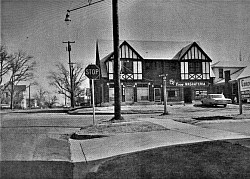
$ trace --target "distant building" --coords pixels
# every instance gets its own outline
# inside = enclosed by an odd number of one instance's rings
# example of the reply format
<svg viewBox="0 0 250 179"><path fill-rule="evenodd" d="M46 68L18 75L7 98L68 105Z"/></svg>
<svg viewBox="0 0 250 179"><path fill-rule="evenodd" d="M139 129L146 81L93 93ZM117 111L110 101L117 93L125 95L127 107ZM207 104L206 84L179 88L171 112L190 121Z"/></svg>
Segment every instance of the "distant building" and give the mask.
<svg viewBox="0 0 250 179"><path fill-rule="evenodd" d="M14 90L13 103L13 107L16 108L23 108L23 109L27 108L26 96L26 85L14 85ZM3 92L1 89L1 104L6 104L10 105L11 101L11 92L10 87L7 87ZM0 88L3 89L3 86Z"/></svg>
<svg viewBox="0 0 250 179"><path fill-rule="evenodd" d="M231 99L235 103L239 102L238 101L238 79L240 79L250 77L250 61L220 61L211 65L212 70L215 75L214 85L214 89L213 89L215 93L224 93L225 96ZM243 95L242 96L242 100L250 102L250 91L245 91Z"/></svg>
<svg viewBox="0 0 250 179"><path fill-rule="evenodd" d="M210 65L212 61L208 55L204 51L196 42L174 42L152 41L131 41L127 40L120 43L120 50L121 72L120 77L121 79L122 103L161 103L163 100L163 81L160 75L167 74L167 86L168 102L181 102L190 103L194 100L198 100L208 93L211 88L214 75L213 74ZM110 103L114 102L114 80L113 70L114 66L113 45L111 41L98 41L96 48L96 64L101 68L101 75L100 80L96 80L95 90L96 102L97 104Z"/></svg>
<svg viewBox="0 0 250 179"><path fill-rule="evenodd" d="M29 108L37 108L38 107L37 100L33 98L28 99L30 98L26 98L26 107ZM40 107L40 106L39 105L39 107Z"/></svg>

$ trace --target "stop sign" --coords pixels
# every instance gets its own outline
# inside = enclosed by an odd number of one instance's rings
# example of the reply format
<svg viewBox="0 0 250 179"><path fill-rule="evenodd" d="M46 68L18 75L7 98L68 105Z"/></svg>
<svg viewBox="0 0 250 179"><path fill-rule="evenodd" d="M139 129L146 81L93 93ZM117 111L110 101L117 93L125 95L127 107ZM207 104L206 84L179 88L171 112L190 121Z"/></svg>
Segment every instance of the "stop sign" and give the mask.
<svg viewBox="0 0 250 179"><path fill-rule="evenodd" d="M93 64L88 65L85 69L85 75L90 79L95 79L99 78L100 74L100 70L98 66Z"/></svg>

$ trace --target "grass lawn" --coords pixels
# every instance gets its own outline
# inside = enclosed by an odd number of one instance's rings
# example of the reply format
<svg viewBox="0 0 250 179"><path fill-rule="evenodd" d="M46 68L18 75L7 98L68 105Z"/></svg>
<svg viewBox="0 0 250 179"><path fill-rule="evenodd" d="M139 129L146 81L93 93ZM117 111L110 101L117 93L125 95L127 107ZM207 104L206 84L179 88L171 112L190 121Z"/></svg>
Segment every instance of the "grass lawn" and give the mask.
<svg viewBox="0 0 250 179"><path fill-rule="evenodd" d="M205 142L185 145L171 146L148 150L119 156L108 159L100 164L96 172L92 172L87 174L86 178L144 178L200 178L214 178L216 179L225 178L229 179L250 178L250 149L237 144L233 144L225 141L212 141L210 142Z"/></svg>
<svg viewBox="0 0 250 179"><path fill-rule="evenodd" d="M94 133L105 134L109 134L126 133L143 132L147 132L164 130L168 130L168 129L160 125L154 124L149 122L137 121L132 122L130 121L128 122L124 121L126 122L107 123L103 123L93 126L86 126L81 128L81 133L88 134Z"/></svg>

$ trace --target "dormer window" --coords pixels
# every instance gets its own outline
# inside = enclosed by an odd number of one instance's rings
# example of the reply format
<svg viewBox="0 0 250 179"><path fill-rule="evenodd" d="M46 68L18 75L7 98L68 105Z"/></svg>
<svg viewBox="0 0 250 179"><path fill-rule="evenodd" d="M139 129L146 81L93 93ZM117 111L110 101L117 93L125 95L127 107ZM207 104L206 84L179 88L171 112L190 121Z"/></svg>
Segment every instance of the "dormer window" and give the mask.
<svg viewBox="0 0 250 179"><path fill-rule="evenodd" d="M121 63L121 73L125 74L129 74L133 73L133 61L131 60L122 60Z"/></svg>

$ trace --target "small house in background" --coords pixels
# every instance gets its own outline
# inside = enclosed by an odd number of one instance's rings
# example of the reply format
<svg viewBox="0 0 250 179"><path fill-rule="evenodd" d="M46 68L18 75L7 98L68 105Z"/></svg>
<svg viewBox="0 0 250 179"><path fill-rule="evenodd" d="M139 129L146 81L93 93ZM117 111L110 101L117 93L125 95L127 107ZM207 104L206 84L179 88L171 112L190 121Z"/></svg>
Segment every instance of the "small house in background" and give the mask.
<svg viewBox="0 0 250 179"><path fill-rule="evenodd" d="M196 42L155 41L141 41L128 40L120 42L120 50L121 72L120 76L121 82L121 87L122 103L161 103L163 100L163 80L161 75L167 74L167 86L168 102L179 102L192 103L193 100L198 100L208 93L211 88L213 77L210 65L212 61L208 55L204 51ZM98 104L103 104L107 103L112 104L114 101L114 73L113 75L114 64L113 45L112 41L98 40L96 48L96 65L100 66L101 72L100 80L96 80L95 90L96 102Z"/></svg>
<svg viewBox="0 0 250 179"><path fill-rule="evenodd" d="M38 107L37 100L36 99L27 97L26 100L26 107L29 108L37 108Z"/></svg>
<svg viewBox="0 0 250 179"><path fill-rule="evenodd" d="M222 93L228 98L232 99L233 103L238 103L238 79L245 78L250 76L250 61L219 61L211 65L211 67L215 76L213 91L216 93ZM250 91L246 91L242 96L242 100L246 102L250 102Z"/></svg>
<svg viewBox="0 0 250 179"><path fill-rule="evenodd" d="M14 89L13 102L13 107L16 108L23 109L27 108L27 98L26 85L14 85ZM11 91L10 86L6 88L4 89L6 90L1 91L1 104L4 104L10 106L11 100Z"/></svg>

